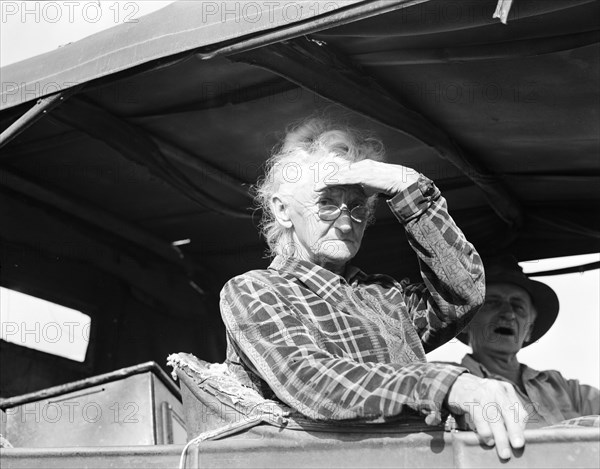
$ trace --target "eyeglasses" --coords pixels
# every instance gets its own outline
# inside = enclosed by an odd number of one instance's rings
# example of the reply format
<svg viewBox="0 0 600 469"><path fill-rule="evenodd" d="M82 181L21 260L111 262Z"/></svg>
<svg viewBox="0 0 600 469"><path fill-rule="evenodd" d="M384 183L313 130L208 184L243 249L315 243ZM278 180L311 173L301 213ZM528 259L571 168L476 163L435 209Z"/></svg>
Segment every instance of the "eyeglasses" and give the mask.
<svg viewBox="0 0 600 469"><path fill-rule="evenodd" d="M369 209L363 205L357 205L350 210L345 204L342 204L343 208L335 205L328 205L320 206L318 210L318 215L321 220L326 221L334 221L338 219L343 211L348 212L352 220L358 223L362 223L366 221L369 215Z"/></svg>

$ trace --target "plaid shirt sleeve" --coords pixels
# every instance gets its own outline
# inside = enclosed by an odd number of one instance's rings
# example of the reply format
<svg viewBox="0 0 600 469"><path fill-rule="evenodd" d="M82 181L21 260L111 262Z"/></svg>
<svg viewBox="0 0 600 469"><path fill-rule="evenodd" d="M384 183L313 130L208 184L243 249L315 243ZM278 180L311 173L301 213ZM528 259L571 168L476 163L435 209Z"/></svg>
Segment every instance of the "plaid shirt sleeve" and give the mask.
<svg viewBox="0 0 600 469"><path fill-rule="evenodd" d="M441 422L441 405L454 381L465 369L460 367L442 364L417 362L410 364L362 362L329 353L318 341L309 321L303 320L301 312L272 286L251 273L234 278L226 284L221 294L221 311L233 346L241 349L242 355L251 362L251 368L260 374L279 399L310 418L328 420L361 419L371 420L393 418L410 409L430 416L425 420L432 425Z"/></svg>
<svg viewBox="0 0 600 469"><path fill-rule="evenodd" d="M420 175L417 183L412 185L392 198L388 203L392 211L405 227L408 240L418 256L423 283L411 285L404 288L405 301L416 330L420 337L426 353L454 338L466 326L483 302L485 297L485 280L483 264L473 245L469 243L448 213L446 201L441 195L439 190L426 176Z"/></svg>

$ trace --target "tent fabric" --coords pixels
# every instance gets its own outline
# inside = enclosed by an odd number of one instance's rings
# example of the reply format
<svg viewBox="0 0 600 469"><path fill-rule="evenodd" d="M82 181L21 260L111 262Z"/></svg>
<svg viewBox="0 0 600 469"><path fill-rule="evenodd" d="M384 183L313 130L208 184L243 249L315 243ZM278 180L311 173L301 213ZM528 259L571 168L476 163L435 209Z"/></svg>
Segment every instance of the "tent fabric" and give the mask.
<svg viewBox="0 0 600 469"><path fill-rule="evenodd" d="M293 1L211 2L183 0L173 3L158 11L131 22L116 26L50 52L2 68L2 87L0 109L5 109L103 77L127 70L153 61L174 56L192 50L239 40L272 30L324 17L337 10L346 9L357 4L371 2L362 0L347 0L343 2L315 1L311 0ZM398 0L388 2L392 5L406 3Z"/></svg>

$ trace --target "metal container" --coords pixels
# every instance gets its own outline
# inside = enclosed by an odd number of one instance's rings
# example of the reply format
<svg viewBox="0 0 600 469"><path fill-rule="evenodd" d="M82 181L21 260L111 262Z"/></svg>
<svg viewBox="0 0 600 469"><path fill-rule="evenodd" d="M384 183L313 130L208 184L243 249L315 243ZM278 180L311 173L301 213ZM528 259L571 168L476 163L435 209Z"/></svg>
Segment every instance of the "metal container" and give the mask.
<svg viewBox="0 0 600 469"><path fill-rule="evenodd" d="M155 362L149 362L94 377L28 394L7 399L0 402L0 408L4 410L3 421L4 435L14 447L62 447L176 444L183 443L187 440L180 393L173 381L165 374Z"/></svg>

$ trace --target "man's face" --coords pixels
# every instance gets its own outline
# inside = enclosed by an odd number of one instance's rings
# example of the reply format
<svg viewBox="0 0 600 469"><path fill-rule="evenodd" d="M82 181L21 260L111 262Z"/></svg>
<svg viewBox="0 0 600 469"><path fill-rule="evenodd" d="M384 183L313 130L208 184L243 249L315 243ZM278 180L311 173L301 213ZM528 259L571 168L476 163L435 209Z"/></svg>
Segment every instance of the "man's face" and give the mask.
<svg viewBox="0 0 600 469"><path fill-rule="evenodd" d="M356 254L359 250L366 226L366 220L358 222L351 218L349 211L358 205L365 205L368 197L359 185L341 186L330 186L318 193L313 190L314 182L309 179L302 183L295 185L288 198L288 213L293 226L294 238L297 249L297 255L316 264L333 271L342 272L345 266ZM321 220L318 215L319 207L327 205L344 206L349 210L343 210L338 219L331 221Z"/></svg>
<svg viewBox="0 0 600 469"><path fill-rule="evenodd" d="M475 354L484 354L488 352L497 352L516 353L522 348L523 344L529 337L535 318L535 312L530 296L527 291L517 285L506 283L491 283L486 286L486 298L485 302L469 326L470 344Z"/></svg>

